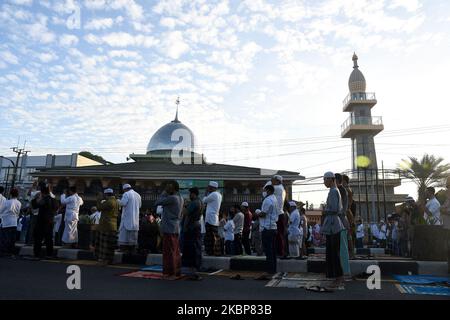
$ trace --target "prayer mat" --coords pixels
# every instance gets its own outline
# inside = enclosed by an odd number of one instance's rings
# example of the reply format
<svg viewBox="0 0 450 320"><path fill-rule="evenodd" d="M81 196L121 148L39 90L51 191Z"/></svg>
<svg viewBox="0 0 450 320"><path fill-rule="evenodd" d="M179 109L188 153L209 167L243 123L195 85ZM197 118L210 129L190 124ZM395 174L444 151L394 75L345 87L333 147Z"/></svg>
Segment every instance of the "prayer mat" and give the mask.
<svg viewBox="0 0 450 320"><path fill-rule="evenodd" d="M402 283L409 284L423 285L440 284L450 284L450 277L438 277L430 275L394 275L393 278L398 281Z"/></svg>
<svg viewBox="0 0 450 320"><path fill-rule="evenodd" d="M153 279L162 280L163 278L163 274L158 272L140 271L132 271L134 272L129 272L121 274L119 274L119 276L126 277L134 278L149 279ZM179 280L187 278L185 277L187 276L183 275L176 280Z"/></svg>
<svg viewBox="0 0 450 320"><path fill-rule="evenodd" d="M246 278L256 278L266 273L264 272L244 271L243 271L223 270L222 271L214 273L214 275L221 276L230 277L235 276L239 274L241 277Z"/></svg>
<svg viewBox="0 0 450 320"><path fill-rule="evenodd" d="M273 287L296 288L304 288L306 289L316 287L329 287L333 283L334 279L327 279L324 274L306 273L289 273L284 275L278 279L273 279L266 284L266 287ZM346 288L342 284L339 288L333 290L343 290Z"/></svg>
<svg viewBox="0 0 450 320"><path fill-rule="evenodd" d="M135 271L131 272L128 272L123 274L119 274L119 276L126 277L136 278L151 279L162 279L162 273L155 272L141 271Z"/></svg>
<svg viewBox="0 0 450 320"><path fill-rule="evenodd" d="M446 296L450 296L450 287L440 286L421 285L401 284L396 284L397 289L402 293L408 294L427 295Z"/></svg>
<svg viewBox="0 0 450 320"><path fill-rule="evenodd" d="M141 268L140 270L143 271L158 272L162 273L163 268L162 265L153 265L151 266L146 266Z"/></svg>

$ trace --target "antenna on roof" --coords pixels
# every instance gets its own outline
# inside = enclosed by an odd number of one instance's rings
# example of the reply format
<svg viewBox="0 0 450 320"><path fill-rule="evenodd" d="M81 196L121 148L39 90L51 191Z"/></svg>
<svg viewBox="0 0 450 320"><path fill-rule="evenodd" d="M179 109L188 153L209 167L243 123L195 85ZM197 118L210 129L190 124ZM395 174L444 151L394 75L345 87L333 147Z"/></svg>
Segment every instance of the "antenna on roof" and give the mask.
<svg viewBox="0 0 450 320"><path fill-rule="evenodd" d="M178 108L180 103L180 99L178 95L176 102L177 107L176 112L176 116L174 122L179 122L178 117Z"/></svg>

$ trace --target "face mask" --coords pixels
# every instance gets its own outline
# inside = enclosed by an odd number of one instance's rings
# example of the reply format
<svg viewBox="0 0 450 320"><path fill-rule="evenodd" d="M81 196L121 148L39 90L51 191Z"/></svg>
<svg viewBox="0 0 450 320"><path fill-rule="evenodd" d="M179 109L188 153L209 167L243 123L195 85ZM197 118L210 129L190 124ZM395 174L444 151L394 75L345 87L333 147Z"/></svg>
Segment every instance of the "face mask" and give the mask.
<svg viewBox="0 0 450 320"><path fill-rule="evenodd" d="M264 198L267 196L267 192L264 191L262 194Z"/></svg>

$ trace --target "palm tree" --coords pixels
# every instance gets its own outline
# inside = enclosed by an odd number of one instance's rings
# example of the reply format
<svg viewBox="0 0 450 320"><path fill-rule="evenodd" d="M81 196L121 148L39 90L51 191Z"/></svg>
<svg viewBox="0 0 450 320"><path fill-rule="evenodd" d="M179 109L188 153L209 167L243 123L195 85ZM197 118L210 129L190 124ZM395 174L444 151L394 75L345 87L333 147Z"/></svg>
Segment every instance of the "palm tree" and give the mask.
<svg viewBox="0 0 450 320"><path fill-rule="evenodd" d="M421 159L414 157L409 157L409 160L402 160L403 162L399 167L401 175L408 179L410 179L415 182L418 187L418 199L419 203L423 203L426 198L426 188L430 186L440 186L442 182L450 173L450 164L441 164L444 160L443 158L432 155L424 154Z"/></svg>

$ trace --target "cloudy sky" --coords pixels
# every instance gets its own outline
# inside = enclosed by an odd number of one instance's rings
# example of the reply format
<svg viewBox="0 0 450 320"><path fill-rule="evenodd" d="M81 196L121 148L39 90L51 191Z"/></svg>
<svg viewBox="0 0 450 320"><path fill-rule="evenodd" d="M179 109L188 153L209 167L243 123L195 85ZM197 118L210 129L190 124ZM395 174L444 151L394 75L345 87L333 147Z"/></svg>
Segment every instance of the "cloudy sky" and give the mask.
<svg viewBox="0 0 450 320"><path fill-rule="evenodd" d="M144 153L149 138L160 127L174 118L176 97L181 96L179 118L196 133L198 151L204 152L209 161L277 169L295 170L308 177L318 176L327 170L340 171L350 168L350 141L340 138L341 125L349 115L342 112L342 101L348 93L348 77L352 70L352 57L354 50L358 54L360 68L367 80L367 91L376 91L378 102L372 114L383 116L385 131L376 137L378 160L393 169L406 156L420 156L425 152L436 154L450 161L450 105L449 101L450 83L450 2L445 0L427 0L266 1L260 0L238 1L175 1L91 0L82 1L18 0L1 0L0 12L0 154L9 155L9 147L25 140L32 155L51 153L65 154L87 149L114 162L124 162L129 153ZM298 189L295 197L317 203L324 197L322 185L310 185ZM414 194L413 185L406 183L399 191Z"/></svg>

